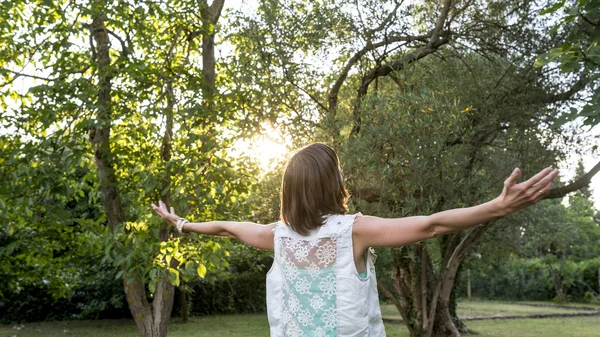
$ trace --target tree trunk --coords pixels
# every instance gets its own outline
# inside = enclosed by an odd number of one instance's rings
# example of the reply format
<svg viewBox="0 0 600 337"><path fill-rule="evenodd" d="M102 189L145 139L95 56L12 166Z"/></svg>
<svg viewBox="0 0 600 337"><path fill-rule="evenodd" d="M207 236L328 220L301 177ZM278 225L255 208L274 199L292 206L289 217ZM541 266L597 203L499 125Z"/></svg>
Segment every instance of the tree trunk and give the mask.
<svg viewBox="0 0 600 337"><path fill-rule="evenodd" d="M562 287L561 277L559 275L555 275L554 280L554 285L556 296L560 299L562 299L563 296Z"/></svg>
<svg viewBox="0 0 600 337"><path fill-rule="evenodd" d="M467 294L468 298L471 298L471 273L469 268L467 271Z"/></svg>
<svg viewBox="0 0 600 337"><path fill-rule="evenodd" d="M187 301L187 294L183 287L180 287L180 312L182 320L183 323L187 323L189 318L189 307ZM181 282L183 286L183 279Z"/></svg>
<svg viewBox="0 0 600 337"><path fill-rule="evenodd" d="M215 40L215 26L220 16L225 0L214 0L210 7L207 0L204 0L200 11L204 26L202 34L202 54L203 96L203 105L208 108L212 108L216 86L215 53L214 54Z"/></svg>
<svg viewBox="0 0 600 337"><path fill-rule="evenodd" d="M425 246L416 244L402 249L393 249L392 254L394 266L392 272L392 276L394 284L395 296L381 285L384 294L392 299L398 308L412 337L436 337L461 336L454 324L453 318L450 313L450 296L455 280L447 274L445 282L438 282L439 278L434 275L433 265Z"/></svg>
<svg viewBox="0 0 600 337"><path fill-rule="evenodd" d="M110 146L110 136L112 120L111 87L111 81L113 73L109 51L110 47L108 32L105 26L106 16L101 13L94 17L92 24L87 26L95 42L95 49L93 55L97 63L98 85L98 101L97 122L91 129L89 135L97 168L103 204L110 229L114 231L117 225L124 222L125 218L118 188L118 183L115 173L113 158ZM124 287L128 304L137 326L139 337L163 337L167 335L168 323L173 303L173 286L169 281L166 273L162 273L158 282L154 299L151 306L147 299L145 285L141 280L135 278L131 279L126 272L123 277ZM161 228L161 237L166 237L166 230Z"/></svg>
<svg viewBox="0 0 600 337"><path fill-rule="evenodd" d="M92 36L96 42L96 48L93 53L97 62L98 82L98 96L96 122L89 132L89 138L94 154L94 158L97 169L101 195L105 213L109 227L112 231L118 224L123 223L125 218L124 214L113 163L113 156L110 146L110 138L112 118L111 89L112 70L110 68L109 41L107 32L104 24L105 18L104 14L99 14L88 27Z"/></svg>
<svg viewBox="0 0 600 337"><path fill-rule="evenodd" d="M437 310L434 319L436 323L433 326L433 330L429 336L434 337L455 337L460 336L460 334L454 323L453 318L450 313L448 300L447 302L441 299L438 301Z"/></svg>
<svg viewBox="0 0 600 337"><path fill-rule="evenodd" d="M455 290L455 280L468 250L489 227L489 224L477 227L466 233L458 233L438 238L442 253L442 258L439 269L436 271L427 250L427 246L423 244L415 244L399 248L392 249L392 275L394 292L387 289L380 283L379 286L383 294L392 300L398 309L412 337L450 337L461 336L460 331L466 331L466 329L455 314L455 299L453 295Z"/></svg>
<svg viewBox="0 0 600 337"><path fill-rule="evenodd" d="M124 277L124 284L127 300L138 330L138 336L143 337L163 337L167 336L168 324L170 317L173 304L174 294L174 287L169 281L166 273L162 273L157 285L154 299L151 306L146 299L146 292L143 283L139 280L133 280L129 281Z"/></svg>

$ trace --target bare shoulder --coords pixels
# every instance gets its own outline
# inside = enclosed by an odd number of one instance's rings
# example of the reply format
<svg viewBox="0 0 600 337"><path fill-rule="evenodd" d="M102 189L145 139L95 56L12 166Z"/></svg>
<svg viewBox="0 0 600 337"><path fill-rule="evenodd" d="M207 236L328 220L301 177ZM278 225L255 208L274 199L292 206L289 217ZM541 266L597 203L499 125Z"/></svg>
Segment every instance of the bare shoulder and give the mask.
<svg viewBox="0 0 600 337"><path fill-rule="evenodd" d="M362 234L367 233L373 230L376 226L380 225L385 222L391 220L389 219L383 218L369 215L357 214L355 218L354 225L354 231L358 234Z"/></svg>
<svg viewBox="0 0 600 337"><path fill-rule="evenodd" d="M355 217L353 235L355 238L365 236L371 236L380 229L379 227L387 221L389 221L389 219L372 216L359 214Z"/></svg>
<svg viewBox="0 0 600 337"><path fill-rule="evenodd" d="M361 214L357 214L354 220L354 233L358 234L364 232L367 228L370 222L372 222L377 217L363 215Z"/></svg>
<svg viewBox="0 0 600 337"><path fill-rule="evenodd" d="M354 220L353 231L353 244L358 250L362 251L370 247L370 238L372 237L374 228L377 224L376 223L379 218L371 216L366 216L361 214L357 214Z"/></svg>

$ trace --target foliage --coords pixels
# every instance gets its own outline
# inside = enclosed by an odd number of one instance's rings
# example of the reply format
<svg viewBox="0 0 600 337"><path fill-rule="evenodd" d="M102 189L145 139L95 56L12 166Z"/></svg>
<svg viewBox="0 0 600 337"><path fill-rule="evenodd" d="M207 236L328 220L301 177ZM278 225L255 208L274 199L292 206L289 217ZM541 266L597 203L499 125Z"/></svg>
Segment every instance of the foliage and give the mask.
<svg viewBox="0 0 600 337"><path fill-rule="evenodd" d="M91 262L102 253L102 238L107 232L103 225L104 221L98 202L98 194L93 176L90 171L89 162L80 159L77 154L57 144L56 139L51 136L39 141L26 141L19 137L1 136L0 141L0 157L2 161L0 168L0 179L4 182L0 187L0 218L3 224L0 230L0 274L3 281L0 287L0 298L18 293L23 289L40 288L55 298L68 296L83 278L86 271L81 268L81 263Z"/></svg>
<svg viewBox="0 0 600 337"><path fill-rule="evenodd" d="M96 265L97 261L78 260L82 265L82 273L77 276L77 284L70 286L69 293L66 297L57 297L53 289L44 284L23 285L21 291L8 293L0 302L0 323L4 324L47 320L100 319L113 319L130 318L131 315L126 305L125 295L122 291L122 281L115 279L116 270L107 265Z"/></svg>
<svg viewBox="0 0 600 337"><path fill-rule="evenodd" d="M242 157L232 159L230 152L234 136L254 134L255 113L240 113L239 90L224 77L211 75L204 43L220 27L205 17L206 9L194 1L180 1L168 3L140 2L4 1L0 13L0 118L3 179L14 183L0 187L0 214L5 225L0 237L6 248L0 252L2 273L10 276L6 292L15 293L29 282L50 282L51 292L64 298L86 271L72 269L80 256L92 256L119 269L115 277L125 279L128 303L148 303L146 296L158 291L168 299L163 303L155 300L155 314L166 315L166 320L156 320L165 329L169 313L169 283L177 285L195 275L203 276L226 266L225 258L231 245L227 240L210 240L196 236L180 238L159 219L150 216L149 203L162 199L177 209L179 215L201 220L239 219L251 214L245 201L258 174L253 163ZM76 202L85 197L96 213L82 216L64 210L69 202ZM135 313L134 318L154 318L145 311ZM86 170L78 176L75 171L79 166ZM26 167L32 162L37 171ZM30 186L34 193L24 193Z"/></svg>
<svg viewBox="0 0 600 337"><path fill-rule="evenodd" d="M586 103L580 111L575 107L571 108L571 112L562 119L562 123L580 116L584 118L584 123L588 125L595 125L600 123L600 87L596 84L600 76L600 0L583 0L569 1L561 0L544 10L541 14L553 14L563 10L561 17L553 29L554 32L563 30L568 33L566 40L559 46L551 49L545 53L539 55L536 64L540 66L558 62L561 72L568 74L581 74L580 76L589 78L589 82L593 83L591 87L592 92Z"/></svg>
<svg viewBox="0 0 600 337"><path fill-rule="evenodd" d="M272 263L272 258L270 253L255 250L246 246L238 245L229 260L230 264L228 270L215 273L202 280L195 280L187 285L191 288L190 301L190 314L205 315L266 312L266 291L265 287L266 279L266 274Z"/></svg>

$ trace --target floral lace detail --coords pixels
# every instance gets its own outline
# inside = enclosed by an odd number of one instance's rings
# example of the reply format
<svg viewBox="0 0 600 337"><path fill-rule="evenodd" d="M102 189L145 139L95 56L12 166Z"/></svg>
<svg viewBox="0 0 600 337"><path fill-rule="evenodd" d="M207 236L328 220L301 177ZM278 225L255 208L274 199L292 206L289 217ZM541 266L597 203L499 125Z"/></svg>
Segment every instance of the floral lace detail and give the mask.
<svg viewBox="0 0 600 337"><path fill-rule="evenodd" d="M316 329L312 331L314 337L326 337L326 330L321 327L317 327Z"/></svg>
<svg viewBox="0 0 600 337"><path fill-rule="evenodd" d="M277 257L282 268L283 280L283 304L282 319L284 326L285 336L289 337L296 336L314 336L323 337L336 335L336 289L337 285L335 273L335 265L337 257L337 239L328 237L309 240L296 239L282 236L277 243L279 253Z"/></svg>
<svg viewBox="0 0 600 337"><path fill-rule="evenodd" d="M315 315L308 310L306 309L300 311L297 316L300 323L305 326L309 326L314 325L313 323L314 317Z"/></svg>
<svg viewBox="0 0 600 337"><path fill-rule="evenodd" d="M283 273L286 279L286 280L293 281L297 279L299 274L298 268L292 264L286 263L284 263L283 268Z"/></svg>
<svg viewBox="0 0 600 337"><path fill-rule="evenodd" d="M300 294L308 294L310 289L311 284L308 280L307 278L299 278L297 282L295 283L295 287L296 291Z"/></svg>
<svg viewBox="0 0 600 337"><path fill-rule="evenodd" d="M316 252L316 256L319 260L319 264L324 265L328 265L335 261L336 255L336 247L335 245L330 243L326 243L325 245L319 246Z"/></svg>
<svg viewBox="0 0 600 337"><path fill-rule="evenodd" d="M312 298L309 299L310 304L312 308L316 311L317 311L322 308L326 304L324 300L319 295L315 294Z"/></svg>
<svg viewBox="0 0 600 337"><path fill-rule="evenodd" d="M295 337L304 336L304 333L296 323L292 321L291 323L286 326L286 336L289 337Z"/></svg>
<svg viewBox="0 0 600 337"><path fill-rule="evenodd" d="M335 308L328 308L322 315L322 320L327 328L335 328L336 324L336 317Z"/></svg>
<svg viewBox="0 0 600 337"><path fill-rule="evenodd" d="M309 247L306 245L297 247L294 252L294 256L296 260L300 262L300 261L305 262L303 261L308 261L307 256L308 258L309 251Z"/></svg>
<svg viewBox="0 0 600 337"><path fill-rule="evenodd" d="M321 270L316 263L311 263L309 267L307 269L309 273L312 278L316 278L321 274Z"/></svg>
<svg viewBox="0 0 600 337"><path fill-rule="evenodd" d="M327 299L331 299L331 297L336 295L336 280L335 276L330 274L325 278L320 281L318 286L321 291L329 298Z"/></svg>

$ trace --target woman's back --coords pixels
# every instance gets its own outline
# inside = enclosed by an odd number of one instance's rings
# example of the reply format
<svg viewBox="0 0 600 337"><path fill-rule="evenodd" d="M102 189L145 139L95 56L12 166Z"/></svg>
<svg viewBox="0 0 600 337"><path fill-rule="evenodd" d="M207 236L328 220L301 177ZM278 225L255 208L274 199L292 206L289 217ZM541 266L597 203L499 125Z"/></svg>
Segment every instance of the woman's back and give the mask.
<svg viewBox="0 0 600 337"><path fill-rule="evenodd" d="M324 225L307 236L301 236L280 221L274 229L274 263L267 277L267 302L269 321L271 328L271 336L384 336L385 332L381 318L378 299L373 254L368 254L366 275L359 274L355 266L352 242L352 231L355 215L331 215L326 218Z"/></svg>

